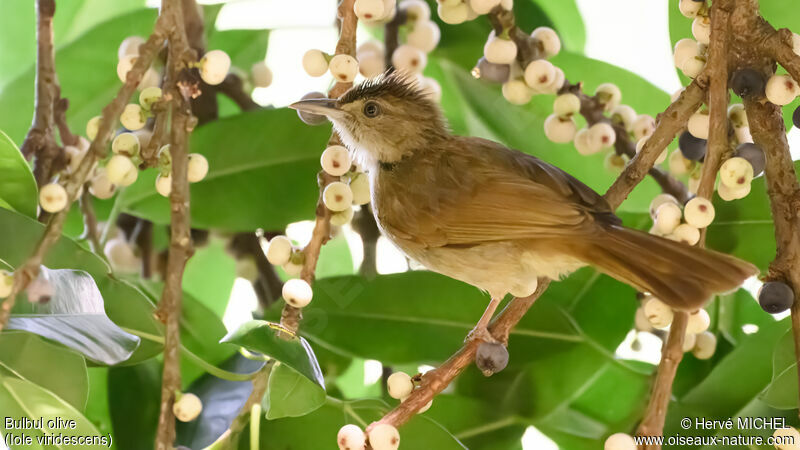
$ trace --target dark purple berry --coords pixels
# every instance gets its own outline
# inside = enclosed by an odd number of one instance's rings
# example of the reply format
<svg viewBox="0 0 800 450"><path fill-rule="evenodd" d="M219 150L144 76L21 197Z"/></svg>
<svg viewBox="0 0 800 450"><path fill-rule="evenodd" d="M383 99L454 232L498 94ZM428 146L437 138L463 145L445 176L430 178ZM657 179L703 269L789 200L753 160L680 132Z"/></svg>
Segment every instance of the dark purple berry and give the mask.
<svg viewBox="0 0 800 450"><path fill-rule="evenodd" d="M509 64L496 64L488 62L484 57L481 57L473 70L473 75L478 78L487 81L497 83L504 83L509 80L510 68Z"/></svg>
<svg viewBox="0 0 800 450"><path fill-rule="evenodd" d="M793 125L796 127L800 128L800 106L798 106L795 110L793 114Z"/></svg>
<svg viewBox="0 0 800 450"><path fill-rule="evenodd" d="M744 158L753 166L754 176L756 176L762 173L765 167L766 161L765 155L762 149L753 143L742 143L735 149L735 155Z"/></svg>
<svg viewBox="0 0 800 450"><path fill-rule="evenodd" d="M319 125L323 124L327 122L326 116L305 112L298 109L297 113L300 119L305 123L312 126ZM326 98L326 95L320 92L310 92L303 96L301 100L313 99L322 98Z"/></svg>
<svg viewBox="0 0 800 450"><path fill-rule="evenodd" d="M759 303L763 310L769 313L774 314L785 311L793 305L794 301L794 294L791 288L786 283L779 281L771 281L763 284L758 294Z"/></svg>
<svg viewBox="0 0 800 450"><path fill-rule="evenodd" d="M486 377L503 370L507 366L509 358L509 354L505 346L500 343L494 343L482 342L478 348L475 359L477 367L482 371Z"/></svg>
<svg viewBox="0 0 800 450"><path fill-rule="evenodd" d="M742 98L763 97L766 83L763 75L754 69L745 68L734 72L731 81L731 89Z"/></svg>
<svg viewBox="0 0 800 450"><path fill-rule="evenodd" d="M687 159L695 161L699 161L703 159L706 153L707 140L693 136L690 132L686 131L679 136L679 148L684 157Z"/></svg>

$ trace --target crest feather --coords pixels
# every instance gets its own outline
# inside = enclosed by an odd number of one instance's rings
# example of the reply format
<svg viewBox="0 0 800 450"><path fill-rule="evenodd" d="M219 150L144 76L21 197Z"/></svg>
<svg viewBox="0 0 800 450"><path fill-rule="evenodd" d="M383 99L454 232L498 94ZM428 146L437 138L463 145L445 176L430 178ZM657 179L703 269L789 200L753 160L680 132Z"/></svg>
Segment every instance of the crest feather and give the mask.
<svg viewBox="0 0 800 450"><path fill-rule="evenodd" d="M346 104L357 100L381 97L388 95L413 101L426 102L430 101L414 76L395 70L390 70L374 78L368 80L354 87L349 90L339 98L339 104Z"/></svg>

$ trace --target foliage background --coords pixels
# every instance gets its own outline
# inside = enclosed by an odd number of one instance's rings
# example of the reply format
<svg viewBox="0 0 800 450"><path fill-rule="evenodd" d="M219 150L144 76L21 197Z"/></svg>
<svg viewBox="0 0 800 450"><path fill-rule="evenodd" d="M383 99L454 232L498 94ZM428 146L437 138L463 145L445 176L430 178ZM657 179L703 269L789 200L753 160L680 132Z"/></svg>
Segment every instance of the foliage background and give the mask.
<svg viewBox="0 0 800 450"><path fill-rule="evenodd" d="M424 413L402 429L403 448L527 449L531 448L596 449L609 433L633 430L646 404L657 339L641 332L642 351L632 351L635 291L586 268L553 285L511 334L509 368L487 380L472 367ZM367 277L358 274L358 241L349 230L323 248L313 304L305 310L302 334L314 350L324 377L325 391L301 357L265 337L261 328L243 329L226 339L283 361L271 374L261 425L261 448L329 448L339 427L348 422L370 422L393 404L373 374L376 364L415 374L422 365L436 365L457 349L485 306L485 296L471 287L428 272L410 271ZM225 315L229 301L242 303L234 259L225 252L225 236L236 231L282 231L290 224L311 219L317 194L315 172L330 127L306 127L291 110L269 107L245 114L220 96L221 119L202 126L192 135L191 149L208 157L211 169L205 181L192 185L192 225L215 231L209 245L199 249L187 267L182 341L185 346L184 387L202 397L206 408L198 421L178 427L178 443L202 449L222 434L250 392L249 383L220 380L189 359L194 357L234 372L253 372L259 365L238 355L235 344L217 343L235 326ZM82 434L113 433L116 449L151 448L159 403L162 326L151 317L161 288L157 283L117 275L79 239L83 223L75 206L61 241L44 263L50 268L82 269L94 279L102 297L82 301L83 312L67 317L57 311L36 311L21 302L9 328L0 334L0 411L9 416L56 414L78 420ZM797 416L797 377L787 320L763 313L747 289L715 299L708 309L720 343L714 358L703 362L687 354L679 370L665 434L687 433L677 425L681 417ZM508 105L495 87L474 79L469 72L482 50L490 25L481 19L457 27L440 23L443 40L431 56L425 73L442 83L444 111L456 133L487 137L555 163L602 193L616 176L602 168L603 155L581 156L570 146L549 143L540 130L553 102L551 96L538 96L527 106ZM43 228L35 219L37 193L30 170L17 151L33 113L34 12L31 2L0 1L0 161L0 266L15 267L29 254ZM63 95L71 100L67 120L77 131L111 99L120 84L115 74L117 45L128 35L148 35L157 13L141 0L78 0L58 2L56 18L57 67ZM554 60L571 81L583 81L588 91L609 80L623 88L623 101L642 113L656 115L667 106L670 95L632 72L585 56L587 32L575 1L516 0L515 10L524 30L547 24L563 37L564 49ZM718 217L709 230L709 246L744 258L764 269L774 255L775 242L762 178L747 198L730 204L714 198ZM158 247L167 246L168 201L155 193L153 170L112 200L94 200L101 221L115 208L155 222ZM231 54L234 65L245 70L267 53L270 29L216 29L212 26L223 5L205 5L209 49L220 48ZM645 229L650 226L647 208L658 187L646 179L619 211L627 225ZM140 345L122 362L91 357L123 337L123 331L140 337ZM800 17L789 9L788 0L762 2L763 14L778 27L796 25ZM690 35L690 24L671 2L665 14L672 43ZM88 323L93 334L83 348L68 344ZM279 318L281 302L262 313L265 319ZM93 312L90 300L103 303L105 314ZM380 37L381 30L365 29L363 35ZM770 435L772 430L744 430L750 434ZM104 325L107 315L119 328ZM249 448L246 431L240 448Z"/></svg>

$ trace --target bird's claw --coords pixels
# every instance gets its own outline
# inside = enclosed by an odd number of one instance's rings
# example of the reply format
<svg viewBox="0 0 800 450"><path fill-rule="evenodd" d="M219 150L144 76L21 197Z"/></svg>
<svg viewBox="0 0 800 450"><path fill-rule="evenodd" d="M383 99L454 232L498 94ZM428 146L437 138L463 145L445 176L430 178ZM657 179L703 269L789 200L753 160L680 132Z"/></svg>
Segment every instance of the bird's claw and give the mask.
<svg viewBox="0 0 800 450"><path fill-rule="evenodd" d="M465 339L465 344L477 340L483 342L492 343L496 343L500 342L489 331L486 326L477 326L470 331Z"/></svg>

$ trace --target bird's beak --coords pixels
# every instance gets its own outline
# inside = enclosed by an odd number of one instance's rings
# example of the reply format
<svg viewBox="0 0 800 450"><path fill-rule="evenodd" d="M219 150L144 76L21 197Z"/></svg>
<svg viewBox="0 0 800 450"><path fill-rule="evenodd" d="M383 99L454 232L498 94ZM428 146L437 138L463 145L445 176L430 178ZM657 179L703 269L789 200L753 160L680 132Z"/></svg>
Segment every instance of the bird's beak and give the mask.
<svg viewBox="0 0 800 450"><path fill-rule="evenodd" d="M323 99L312 99L302 100L289 105L290 108L297 110L320 115L323 115L333 119L341 117L346 113L337 106L337 101L334 99L321 98Z"/></svg>

